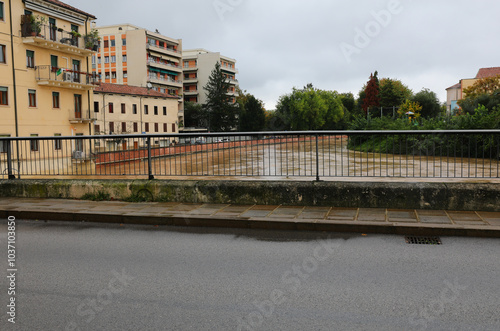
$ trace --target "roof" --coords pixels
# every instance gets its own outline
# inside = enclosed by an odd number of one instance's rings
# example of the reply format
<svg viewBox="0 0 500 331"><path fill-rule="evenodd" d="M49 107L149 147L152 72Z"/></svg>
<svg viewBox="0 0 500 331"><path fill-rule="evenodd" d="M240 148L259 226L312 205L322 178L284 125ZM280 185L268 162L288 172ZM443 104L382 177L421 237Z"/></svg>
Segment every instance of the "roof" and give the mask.
<svg viewBox="0 0 500 331"><path fill-rule="evenodd" d="M89 17L95 19L97 18L93 15L85 12L81 10L62 2L58 0L45 0L46 2L54 4L59 6L73 11Z"/></svg>
<svg viewBox="0 0 500 331"><path fill-rule="evenodd" d="M490 68L483 68L479 69L477 76L476 74L476 79L481 79L490 77L494 77L500 75L500 67L492 67Z"/></svg>
<svg viewBox="0 0 500 331"><path fill-rule="evenodd" d="M101 93L124 94L140 96L167 98L178 99L178 97L163 93L144 87L140 87L136 86L115 84L106 83L102 83L94 89L94 92Z"/></svg>
<svg viewBox="0 0 500 331"><path fill-rule="evenodd" d="M461 84L460 82L456 84L446 89L446 90L453 89L459 89L461 88Z"/></svg>

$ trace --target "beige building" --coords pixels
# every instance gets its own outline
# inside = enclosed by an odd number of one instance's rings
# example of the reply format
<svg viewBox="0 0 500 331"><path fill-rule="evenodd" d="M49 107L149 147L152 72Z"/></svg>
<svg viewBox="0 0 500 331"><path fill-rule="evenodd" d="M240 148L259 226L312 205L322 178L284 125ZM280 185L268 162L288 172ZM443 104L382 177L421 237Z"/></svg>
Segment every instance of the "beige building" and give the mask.
<svg viewBox="0 0 500 331"><path fill-rule="evenodd" d="M183 65L183 73L184 101L202 104L206 103L206 92L204 88L217 62L219 62L223 73L230 83L230 89L228 92L233 98L233 103L238 95L236 88L238 85L238 81L235 76L239 73L236 67L236 60L222 55L217 52L211 52L204 49L194 49L190 50L184 50L182 55Z"/></svg>
<svg viewBox="0 0 500 331"><path fill-rule="evenodd" d="M475 78L467 79L461 79L459 83L452 86L446 89L447 93L447 113L452 114L459 109L458 101L465 97L463 90L471 86L480 79L491 77L500 76L500 67L493 67L491 68L480 68Z"/></svg>
<svg viewBox="0 0 500 331"><path fill-rule="evenodd" d="M154 32L129 24L119 24L107 26L97 27L101 39L98 53L92 57L92 70L100 75L102 82L107 83L145 87L149 87L158 92L178 97L178 119L181 123L183 119L182 88L182 69L181 65L182 53L182 40L163 36L158 32Z"/></svg>
<svg viewBox="0 0 500 331"><path fill-rule="evenodd" d="M143 87L137 87L129 85L125 85L102 83L99 87L94 90L94 95L93 116L96 120L94 126L94 134L143 134L166 133L173 134L178 133L178 98L174 96L158 92L154 90ZM132 148L136 149L145 142L141 139L135 139L133 142L134 146L121 146L122 149ZM156 140L155 143L159 147L163 147L168 146L171 142L167 137L166 139ZM106 146L106 150L113 149L113 146Z"/></svg>
<svg viewBox="0 0 500 331"><path fill-rule="evenodd" d="M95 76L89 74L90 56L94 53L92 49L94 45L91 32L91 22L95 17L78 9L55 0L18 0L6 1L0 0L0 136L68 136L89 134L92 120L90 109L92 102L92 90L98 82ZM32 143L31 152L38 152L38 146Z"/></svg>

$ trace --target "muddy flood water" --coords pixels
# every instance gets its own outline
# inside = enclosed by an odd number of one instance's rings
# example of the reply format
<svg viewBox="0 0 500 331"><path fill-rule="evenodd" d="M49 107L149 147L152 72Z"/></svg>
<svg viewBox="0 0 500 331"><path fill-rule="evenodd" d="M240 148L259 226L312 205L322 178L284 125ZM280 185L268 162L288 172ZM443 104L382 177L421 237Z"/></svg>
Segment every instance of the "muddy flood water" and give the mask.
<svg viewBox="0 0 500 331"><path fill-rule="evenodd" d="M199 177L208 176L266 178L285 178L314 177L318 174L321 178L354 177L433 178L455 178L492 179L499 178L500 172L499 160L458 157L442 157L419 155L400 155L356 152L347 149L347 140L336 137L319 140L317 151L314 139L304 140L270 141L262 140L244 144L209 144L199 148L193 148L187 153L153 157L151 166L154 177L179 177L190 176ZM133 161L114 162L98 165L86 170L98 175L125 176L148 175L148 158L140 158Z"/></svg>

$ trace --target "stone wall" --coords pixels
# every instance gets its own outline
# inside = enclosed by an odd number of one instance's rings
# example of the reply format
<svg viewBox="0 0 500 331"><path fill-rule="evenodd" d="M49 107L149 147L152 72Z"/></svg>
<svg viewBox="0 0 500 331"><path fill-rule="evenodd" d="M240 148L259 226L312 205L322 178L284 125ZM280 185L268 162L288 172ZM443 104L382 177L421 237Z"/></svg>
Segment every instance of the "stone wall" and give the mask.
<svg viewBox="0 0 500 331"><path fill-rule="evenodd" d="M114 200L201 203L291 205L325 206L371 208L419 209L500 211L500 186L495 184L453 183L364 182L343 182L265 181L165 180L0 180L0 197L62 198L67 199L80 199L84 196L88 199L99 196Z"/></svg>

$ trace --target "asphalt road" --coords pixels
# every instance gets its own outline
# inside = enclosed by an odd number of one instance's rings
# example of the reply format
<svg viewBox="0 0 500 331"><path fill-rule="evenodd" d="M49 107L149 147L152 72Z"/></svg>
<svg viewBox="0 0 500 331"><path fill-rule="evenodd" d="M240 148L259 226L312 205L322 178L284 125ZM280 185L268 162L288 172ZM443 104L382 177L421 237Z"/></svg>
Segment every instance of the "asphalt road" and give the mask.
<svg viewBox="0 0 500 331"><path fill-rule="evenodd" d="M456 238L442 237L443 245L408 245L401 236L348 234L332 235L312 233L192 229L145 226L129 226L54 222L16 221L15 324L8 322L9 289L12 285L7 273L7 220L0 220L0 269L0 330L500 330L500 239Z"/></svg>

